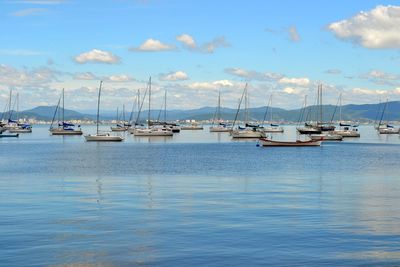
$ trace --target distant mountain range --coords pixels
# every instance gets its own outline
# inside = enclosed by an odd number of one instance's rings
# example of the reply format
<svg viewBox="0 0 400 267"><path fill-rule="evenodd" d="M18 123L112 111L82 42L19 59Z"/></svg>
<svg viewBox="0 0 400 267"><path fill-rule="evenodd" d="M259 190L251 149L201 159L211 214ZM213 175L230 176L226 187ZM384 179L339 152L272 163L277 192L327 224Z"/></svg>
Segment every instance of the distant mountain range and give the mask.
<svg viewBox="0 0 400 267"><path fill-rule="evenodd" d="M379 120L382 114L383 104L371 104L357 105L351 104L342 107L342 116L343 120L360 121L371 121L377 119ZM214 107L203 107L203 108L188 110L167 110L167 120L209 120L213 118L216 108ZM23 111L19 113L19 118L34 119L38 120L51 121L55 110L55 106L39 106L32 109ZM297 122L303 109L286 110L279 108L270 108L268 112L272 111L274 121ZM393 101L388 103L388 107L385 113L384 120L396 121L400 121L400 101ZM65 120L96 120L96 114L88 114L66 109L65 112ZM324 121L330 121L333 115L333 120L339 120L339 108L332 105L324 105L322 110ZM249 116L252 120L256 120L260 121L264 118L266 107L249 108ZM228 120L233 120L236 113L236 109L228 108L221 108L221 118ZM309 113L309 118L315 120L320 113L320 107L310 106L304 113ZM112 116L110 111L103 111L100 117L101 120L114 120L116 116ZM157 119L160 113L160 110L152 110L151 115L152 119ZM148 117L146 109L141 115L142 121ZM1 118L8 119L9 113L0 113ZM239 115L239 120L243 118L243 110ZM12 118L16 119L16 112L12 112ZM134 113L132 117L134 121L138 113ZM126 113L127 119L129 119L131 113ZM270 118L270 113L266 116L268 121ZM160 118L163 119L163 111Z"/></svg>

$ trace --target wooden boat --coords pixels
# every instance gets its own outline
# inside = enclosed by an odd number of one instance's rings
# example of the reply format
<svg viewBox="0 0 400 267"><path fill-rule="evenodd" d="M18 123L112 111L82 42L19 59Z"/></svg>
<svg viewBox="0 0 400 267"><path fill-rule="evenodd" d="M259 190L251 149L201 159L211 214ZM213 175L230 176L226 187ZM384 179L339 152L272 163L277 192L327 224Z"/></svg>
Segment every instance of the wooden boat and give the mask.
<svg viewBox="0 0 400 267"><path fill-rule="evenodd" d="M297 146L295 147L304 146L320 146L322 141L320 140L313 140L303 141L299 140L293 141L277 141L266 138L260 138L259 141L260 142L262 146Z"/></svg>
<svg viewBox="0 0 400 267"><path fill-rule="evenodd" d="M119 142L124 140L125 139L120 136L117 136L111 135L108 133L100 133L99 130L99 120L100 100L102 84L102 80L100 83L98 97L97 117L96 124L96 134L93 135L89 134L84 136L87 142L88 141L98 141L102 142L107 141L115 142Z"/></svg>
<svg viewBox="0 0 400 267"><path fill-rule="evenodd" d="M64 91L64 87L62 90L62 94L59 100L54 113L50 127L49 131L50 131L51 135L82 135L83 133L79 126L79 124L77 129L73 128L76 126L74 124L66 122L65 119L64 112L65 108ZM57 127L53 127L53 125L57 112L59 112L59 108L61 99L62 99L62 116L61 121L59 120Z"/></svg>

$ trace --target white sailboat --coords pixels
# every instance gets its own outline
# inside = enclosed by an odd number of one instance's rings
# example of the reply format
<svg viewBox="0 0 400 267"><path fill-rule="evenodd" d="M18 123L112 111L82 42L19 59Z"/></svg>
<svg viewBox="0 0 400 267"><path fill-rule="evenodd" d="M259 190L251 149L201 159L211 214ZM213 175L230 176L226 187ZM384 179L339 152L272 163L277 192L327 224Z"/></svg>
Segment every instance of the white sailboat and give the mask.
<svg viewBox="0 0 400 267"><path fill-rule="evenodd" d="M342 122L342 94L340 94L339 99L339 129L332 132L333 134L337 134L340 135L345 138L348 137L360 137L360 134L357 128L359 126L357 125L347 124Z"/></svg>
<svg viewBox="0 0 400 267"><path fill-rule="evenodd" d="M383 108L380 120L378 125L377 130L379 134L399 134L400 132L400 128L394 128L394 126L390 125L388 122L384 123L382 121L384 117L388 104L388 98Z"/></svg>
<svg viewBox="0 0 400 267"><path fill-rule="evenodd" d="M263 127L262 130L263 132L268 133L283 133L284 131L283 127L279 126L278 124L274 124L273 121L272 102L272 94L271 94L269 99L267 107L266 106L266 111L264 115L264 120L262 121L266 121L265 120L269 110L270 114L270 122L269 126ZM270 109L271 106L271 111Z"/></svg>
<svg viewBox="0 0 400 267"><path fill-rule="evenodd" d="M172 132L171 128L162 127L158 126L152 126L151 123L151 91L151 76L149 79L148 86L142 101L137 117L136 121L135 126L130 132L134 134L134 136L145 136L149 137L154 136L173 136L173 132ZM147 128L145 128L137 127L141 109L147 92L148 92L148 111Z"/></svg>
<svg viewBox="0 0 400 267"><path fill-rule="evenodd" d="M218 97L218 103L215 115L214 114L212 125L209 129L210 132L230 132L231 130L226 123L224 123L221 119L221 95L219 90Z"/></svg>
<svg viewBox="0 0 400 267"><path fill-rule="evenodd" d="M236 139L241 138L260 138L265 137L265 133L262 132L258 126L253 126L248 123L248 107L247 86L247 82L246 84L242 94L235 117L232 127L231 134L232 138ZM245 127L242 127L238 126L237 129L234 129L235 124L239 113L241 104L243 100L244 97L245 99Z"/></svg>
<svg viewBox="0 0 400 267"><path fill-rule="evenodd" d="M71 123L65 121L65 100L64 87L62 90L62 97L61 95L62 101L62 119L58 121L57 127L53 127L54 120L56 115L59 111L60 99L59 99L50 127L49 132L50 130L51 135L82 135L83 133L80 127L80 125L78 125L77 129L74 129L75 125Z"/></svg>
<svg viewBox="0 0 400 267"><path fill-rule="evenodd" d="M16 114L16 120L12 120L11 117L12 117L12 113L11 109L9 111L10 116L8 120L8 123L6 127L10 133L31 133L32 131L32 127L30 124L20 123L19 116L19 93L17 93L16 99L14 103L15 106L15 102L17 107ZM10 90L10 107L11 107L11 101L12 93Z"/></svg>
<svg viewBox="0 0 400 267"><path fill-rule="evenodd" d="M100 83L98 97L97 115L96 126L96 134L93 135L89 134L84 136L87 142L88 141L114 141L119 142L124 140L125 139L120 136L109 135L111 134L109 133L100 133L99 130L99 120L100 100L102 84L102 80Z"/></svg>
<svg viewBox="0 0 400 267"><path fill-rule="evenodd" d="M119 110L117 106L117 110L116 125L115 127L112 126L110 127L111 131L121 132L126 131L128 130L129 126L127 126L125 119L125 105L123 105L122 116L122 121L119 120Z"/></svg>

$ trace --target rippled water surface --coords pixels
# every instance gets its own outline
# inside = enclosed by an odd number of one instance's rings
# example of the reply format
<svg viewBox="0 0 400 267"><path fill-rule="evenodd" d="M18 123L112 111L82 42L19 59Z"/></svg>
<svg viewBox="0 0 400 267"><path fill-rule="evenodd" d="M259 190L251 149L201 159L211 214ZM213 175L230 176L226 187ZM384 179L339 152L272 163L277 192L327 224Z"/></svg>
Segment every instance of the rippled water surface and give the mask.
<svg viewBox="0 0 400 267"><path fill-rule="evenodd" d="M36 126L32 134L22 135L17 139L0 139L0 266L92 266L327 266L400 265L400 139L398 135L379 137L371 126L360 127L362 138L340 142L325 143L320 147L276 148L257 148L255 140L232 141L227 133L212 134L207 131L185 131L171 138L136 138L128 134L123 143L86 143L83 137L49 136L46 126ZM295 127L287 126L285 135L275 135L273 139L294 139ZM85 127L86 132L93 132L94 127Z"/></svg>

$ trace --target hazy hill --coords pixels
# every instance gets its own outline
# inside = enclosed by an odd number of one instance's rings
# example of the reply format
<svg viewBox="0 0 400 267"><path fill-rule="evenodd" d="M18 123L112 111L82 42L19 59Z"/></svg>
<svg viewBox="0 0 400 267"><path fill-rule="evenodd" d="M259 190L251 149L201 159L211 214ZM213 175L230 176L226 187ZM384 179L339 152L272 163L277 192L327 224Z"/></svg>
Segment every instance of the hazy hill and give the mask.
<svg viewBox="0 0 400 267"><path fill-rule="evenodd" d="M344 120L363 121L379 120L381 116L384 104L371 104L357 105L351 104L342 107L342 117ZM203 108L188 110L167 110L167 120L184 120L188 119L203 120L208 120L213 118L216 108L214 107L203 107ZM30 118L40 120L51 120L55 110L55 106L41 106L20 112L19 118ZM302 111L301 109L287 110L279 108L270 108L266 118L269 120L272 111L274 121L290 121L297 122ZM400 101L393 101L388 104L383 120L400 120ZM324 121L330 121L333 115L333 120L339 120L339 108L332 105L324 105L322 110ZM65 111L65 119L95 120L97 115L83 113L67 109ZM267 107L249 108L249 115L252 120L263 120L266 108ZM306 109L304 117L308 116L309 119L315 120L320 113L320 107L312 106ZM221 108L221 114L223 119L233 120L236 113L236 109L228 108ZM111 120L115 119L115 112L107 111L103 111L100 117L103 120ZM152 119L156 119L160 113L160 118L163 119L163 111L156 110L152 110L151 115ZM147 110L143 110L140 117L142 121L147 119ZM239 114L238 119L244 119L243 110ZM4 114L0 113L1 116L7 119L9 115L7 112ZM134 121L138 113L134 113L132 117ZM130 116L130 112L126 112L127 120ZM14 111L12 118L16 118L16 114Z"/></svg>

